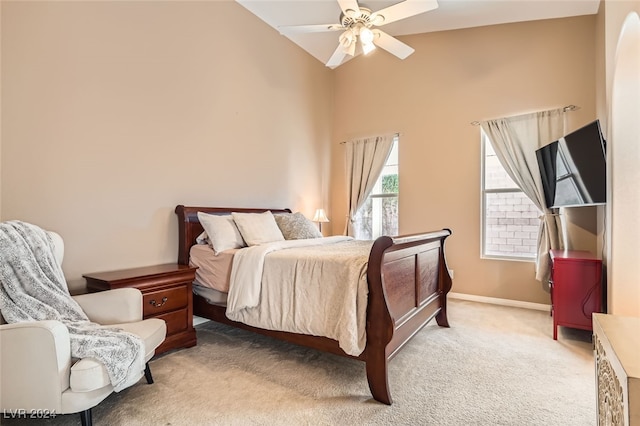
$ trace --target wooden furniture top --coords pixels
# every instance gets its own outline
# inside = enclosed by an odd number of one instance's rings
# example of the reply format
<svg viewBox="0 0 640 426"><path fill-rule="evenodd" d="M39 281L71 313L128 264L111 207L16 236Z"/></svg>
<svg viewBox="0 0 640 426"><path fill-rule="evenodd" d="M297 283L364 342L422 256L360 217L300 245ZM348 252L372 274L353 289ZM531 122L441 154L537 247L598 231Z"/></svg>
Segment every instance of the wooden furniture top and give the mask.
<svg viewBox="0 0 640 426"><path fill-rule="evenodd" d="M184 275L185 282L193 279L194 272L197 268L175 263L164 264L111 271L86 274L82 276L88 280L89 284L97 282L108 282L112 288L126 287L142 281L148 281L153 278L152 282L166 278L171 278L174 282L179 276Z"/></svg>
<svg viewBox="0 0 640 426"><path fill-rule="evenodd" d="M640 348L640 317L632 317L597 313L593 313L593 320L594 324L603 331L606 337L629 378L640 378L640 358L638 355L638 348Z"/></svg>
<svg viewBox="0 0 640 426"><path fill-rule="evenodd" d="M581 260L600 261L600 259L589 251L577 250L550 250L550 255L552 259L573 260Z"/></svg>

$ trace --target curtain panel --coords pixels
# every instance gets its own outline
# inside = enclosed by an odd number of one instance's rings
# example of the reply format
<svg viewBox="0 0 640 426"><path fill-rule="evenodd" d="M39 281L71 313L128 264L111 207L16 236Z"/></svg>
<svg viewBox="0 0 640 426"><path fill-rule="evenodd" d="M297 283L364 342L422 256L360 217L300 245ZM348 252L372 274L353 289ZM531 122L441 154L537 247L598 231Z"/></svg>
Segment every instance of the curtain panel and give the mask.
<svg viewBox="0 0 640 426"><path fill-rule="evenodd" d="M348 141L345 143L346 151L346 170L348 205L347 219L345 227L344 234L350 236L354 236L354 228L353 224L358 211L366 201L382 171L393 146L393 141L395 134L379 136Z"/></svg>
<svg viewBox="0 0 640 426"><path fill-rule="evenodd" d="M483 130L486 134L500 162L508 174L519 187L543 213L540 217L541 221L538 235L535 271L537 280L544 281L549 279L550 268L549 249L561 249L564 245L562 239L561 226L557 212L550 209L546 205L541 179L535 152L539 148L560 138L565 134L565 109L560 109L552 110L487 121L480 123Z"/></svg>

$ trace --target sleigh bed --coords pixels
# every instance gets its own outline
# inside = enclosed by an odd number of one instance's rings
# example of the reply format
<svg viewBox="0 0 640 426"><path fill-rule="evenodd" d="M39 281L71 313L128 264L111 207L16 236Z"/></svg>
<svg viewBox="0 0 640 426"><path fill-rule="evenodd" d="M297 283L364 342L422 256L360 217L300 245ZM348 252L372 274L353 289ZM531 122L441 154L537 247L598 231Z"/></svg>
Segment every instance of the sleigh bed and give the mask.
<svg viewBox="0 0 640 426"><path fill-rule="evenodd" d="M371 246L366 267L366 284L368 291L366 306L366 344L363 351L357 356L347 354L334 339L306 334L272 330L248 325L227 318L225 301L213 302L209 299L194 293L193 300L194 315L319 350L364 361L370 390L374 399L388 405L392 403L388 379L388 363L413 336L435 317L439 326L448 327L446 304L448 294L452 285L445 258L444 243L452 231L446 229L438 231L397 237L384 236L375 240ZM268 210L275 214L292 213L287 209L260 209L205 207L192 207L178 205L175 210L178 217L179 237L178 264L189 265L190 251L203 231L203 227L198 217L198 212L216 215L229 215L233 213L262 213Z"/></svg>

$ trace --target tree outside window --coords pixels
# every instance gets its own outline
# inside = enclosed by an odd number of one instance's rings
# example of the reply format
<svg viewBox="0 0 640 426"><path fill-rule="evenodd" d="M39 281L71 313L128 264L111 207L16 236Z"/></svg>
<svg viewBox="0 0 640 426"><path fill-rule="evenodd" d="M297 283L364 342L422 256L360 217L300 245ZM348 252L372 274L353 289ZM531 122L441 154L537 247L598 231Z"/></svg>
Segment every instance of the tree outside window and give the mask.
<svg viewBox="0 0 640 426"><path fill-rule="evenodd" d="M355 217L354 231L356 239L371 240L383 235L398 236L398 197L399 191L398 168L398 138L395 136L392 149L379 178L376 182L371 193L364 204L359 210Z"/></svg>

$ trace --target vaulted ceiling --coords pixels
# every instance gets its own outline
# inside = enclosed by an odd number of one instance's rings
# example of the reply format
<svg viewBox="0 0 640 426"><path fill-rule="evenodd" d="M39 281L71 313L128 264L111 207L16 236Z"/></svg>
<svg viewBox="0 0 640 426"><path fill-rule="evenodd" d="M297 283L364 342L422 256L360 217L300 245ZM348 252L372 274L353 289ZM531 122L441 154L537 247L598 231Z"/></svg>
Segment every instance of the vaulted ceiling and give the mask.
<svg viewBox="0 0 640 426"><path fill-rule="evenodd" d="M600 0L438 0L438 8L434 10L384 25L381 29L390 35L398 36L507 23L596 14ZM281 26L329 24L339 23L342 11L337 0L235 0L266 23L282 32ZM283 36L288 38L323 63L327 63L338 45L339 30L327 32L301 33L283 32ZM358 4L362 7L366 7L375 12L398 3L397 0L366 0ZM351 57L347 56L345 61Z"/></svg>

